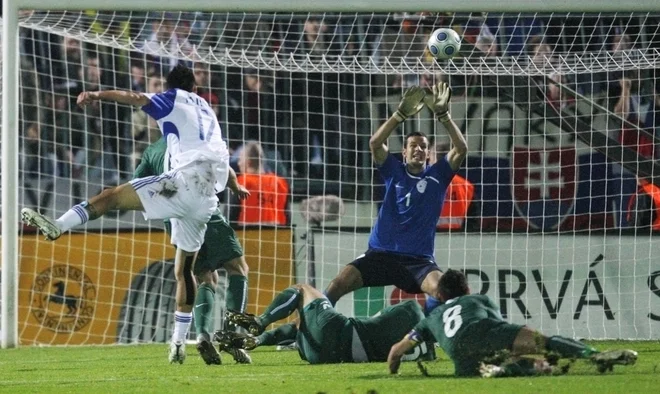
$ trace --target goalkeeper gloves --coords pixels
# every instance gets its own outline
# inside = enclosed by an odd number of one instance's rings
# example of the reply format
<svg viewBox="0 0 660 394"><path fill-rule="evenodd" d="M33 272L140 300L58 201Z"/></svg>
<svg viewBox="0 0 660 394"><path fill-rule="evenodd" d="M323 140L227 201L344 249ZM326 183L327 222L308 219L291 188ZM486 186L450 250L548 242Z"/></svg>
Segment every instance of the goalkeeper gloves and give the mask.
<svg viewBox="0 0 660 394"><path fill-rule="evenodd" d="M424 101L428 108L435 113L436 116L439 121L445 122L450 119L449 110L449 104L451 97L451 89L446 82L439 82L437 85L433 86L433 95L425 97Z"/></svg>
<svg viewBox="0 0 660 394"><path fill-rule="evenodd" d="M414 86L406 90L396 112L395 112L394 116L400 123L407 119L407 118L416 114L424 107L424 99L426 95L426 91L422 88L418 86Z"/></svg>

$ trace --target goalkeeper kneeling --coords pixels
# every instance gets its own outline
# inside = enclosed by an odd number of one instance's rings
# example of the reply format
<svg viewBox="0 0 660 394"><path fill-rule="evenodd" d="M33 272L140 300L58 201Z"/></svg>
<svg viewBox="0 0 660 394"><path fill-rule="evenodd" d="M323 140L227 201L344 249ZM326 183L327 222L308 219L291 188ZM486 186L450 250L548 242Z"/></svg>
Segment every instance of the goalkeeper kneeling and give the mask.
<svg viewBox="0 0 660 394"><path fill-rule="evenodd" d="M439 280L439 299L445 303L434 310L399 342L392 346L388 358L390 373L397 373L404 354L419 343L436 341L454 363L456 376L480 376L487 377L526 376L567 372L567 367L561 368L557 367L557 360L561 358L589 360L595 364L600 372L611 371L614 365L627 365L634 364L637 358L637 352L630 350L621 350L601 352L581 342L569 338L558 336L548 337L529 327L508 323L502 319L499 309L491 299L484 295L471 295L464 273L450 269ZM545 359L524 358L521 356L545 354Z"/></svg>

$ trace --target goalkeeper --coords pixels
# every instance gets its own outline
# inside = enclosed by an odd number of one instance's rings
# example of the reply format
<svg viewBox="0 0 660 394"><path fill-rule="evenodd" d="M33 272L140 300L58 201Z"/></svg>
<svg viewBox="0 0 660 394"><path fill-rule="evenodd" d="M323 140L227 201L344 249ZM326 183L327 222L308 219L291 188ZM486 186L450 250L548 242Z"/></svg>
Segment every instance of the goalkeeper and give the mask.
<svg viewBox="0 0 660 394"><path fill-rule="evenodd" d="M199 285L194 304L194 323L197 334L197 349L206 364L221 364L220 356L211 343L210 331L213 324L212 315L215 299L215 291L218 281L217 269L224 268L229 279L226 304L228 309L244 311L247 301L247 281L248 267L243 255L243 251L234 231L217 208L208 223L203 244L197 255L197 259L193 268L193 273L197 276ZM140 163L134 173L134 178L141 178L162 174L167 148L166 140L162 138L149 146L144 152ZM249 192L237 183L235 173L230 167L227 187L241 199L248 196ZM251 363L250 357L243 349L223 349L230 353L237 362L244 363ZM171 227L170 220L165 220L166 231L171 234Z"/></svg>
<svg viewBox="0 0 660 394"><path fill-rule="evenodd" d="M386 361L390 347L424 318L420 305L413 301L407 301L385 308L377 315L368 319L359 319L349 318L336 311L321 292L309 285L299 284L286 289L277 296L262 315L258 316L227 311L227 320L248 330L252 335L239 334L227 331L218 331L215 336L221 347L232 347L250 350L258 346L275 345L283 341L296 340L301 358L312 364L325 364L329 363ZM263 332L270 324L288 317L297 310L300 318L297 326L293 323L283 325L273 330ZM425 343L406 357L414 358L426 352Z"/></svg>
<svg viewBox="0 0 660 394"><path fill-rule="evenodd" d="M392 347L388 357L390 373L397 373L404 354L422 341L437 341L453 362L456 376L476 376L480 374L485 377L532 375L552 372L552 368L547 363L529 362L529 359L511 360L505 365L501 366L483 363L484 359L508 352L514 357L551 352L563 358L580 359L588 359L595 363L601 371L611 369L616 364L629 365L636 361L637 353L630 350L620 350L601 353L595 349L581 342L561 336L547 337L537 331L525 326L510 324L503 320L495 303L485 295L471 295L464 274L455 270L448 270L439 281L440 300L445 303L432 311L428 317L418 324L399 342Z"/></svg>

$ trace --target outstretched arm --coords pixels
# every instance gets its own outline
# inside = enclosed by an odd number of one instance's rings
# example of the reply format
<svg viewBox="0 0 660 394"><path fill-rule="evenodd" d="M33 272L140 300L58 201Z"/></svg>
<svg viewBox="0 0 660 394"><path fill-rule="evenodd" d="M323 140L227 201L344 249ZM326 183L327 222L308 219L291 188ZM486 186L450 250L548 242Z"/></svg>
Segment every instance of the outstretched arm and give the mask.
<svg viewBox="0 0 660 394"><path fill-rule="evenodd" d="M393 345L389 352L388 359L388 363L389 369L391 374L395 374L398 372L401 362L403 356L409 351L416 346L416 342L410 339L408 335L399 342Z"/></svg>
<svg viewBox="0 0 660 394"><path fill-rule="evenodd" d="M106 91L102 91L84 92L80 93L77 99L77 104L81 107L88 105L95 101L110 101L132 106L141 107L150 103L150 99L145 95L139 92L118 90L108 90Z"/></svg>
<svg viewBox="0 0 660 394"><path fill-rule="evenodd" d="M451 118L449 111L449 104L451 97L451 89L446 82L439 82L433 89L433 96L427 96L425 100L426 104L435 114L437 118L443 125L446 129L450 138L453 147L447 155L447 159L452 169L457 171L465 158L467 154L467 143L461 131Z"/></svg>
<svg viewBox="0 0 660 394"><path fill-rule="evenodd" d="M424 105L423 100L426 94L425 90L417 86L413 86L405 92L397 110L372 136L370 140L370 147L375 163L379 165L383 163L387 158L388 152L388 148L386 142L394 129L402 122L409 117L418 113Z"/></svg>

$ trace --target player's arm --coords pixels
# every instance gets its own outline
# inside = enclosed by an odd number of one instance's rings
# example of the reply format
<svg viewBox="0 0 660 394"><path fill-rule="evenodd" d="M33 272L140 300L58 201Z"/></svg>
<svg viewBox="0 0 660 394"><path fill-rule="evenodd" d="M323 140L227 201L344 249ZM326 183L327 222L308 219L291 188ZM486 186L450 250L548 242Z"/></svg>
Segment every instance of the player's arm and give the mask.
<svg viewBox="0 0 660 394"><path fill-rule="evenodd" d="M81 107L88 105L95 101L109 101L132 106L141 107L150 103L150 99L145 95L139 92L119 90L106 90L108 91L103 91L81 92L77 99L77 104Z"/></svg>
<svg viewBox="0 0 660 394"><path fill-rule="evenodd" d="M439 82L433 89L433 96L427 96L425 102L429 108L435 113L436 117L443 125L447 131L453 147L447 154L447 160L453 171L457 171L467 155L467 143L460 129L451 118L449 111L449 104L451 97L451 89L446 82Z"/></svg>
<svg viewBox="0 0 660 394"><path fill-rule="evenodd" d="M390 350L388 357L388 363L389 369L391 374L395 374L398 372L401 362L403 356L421 342L421 337L414 328L399 342L393 345Z"/></svg>
<svg viewBox="0 0 660 394"><path fill-rule="evenodd" d="M250 192L243 186L239 184L237 180L237 176L233 168L229 167L229 175L227 183L227 187L234 193L239 200L242 200L250 196Z"/></svg>
<svg viewBox="0 0 660 394"><path fill-rule="evenodd" d="M426 94L425 90L417 86L413 86L405 92L396 112L373 134L370 140L370 150L373 156L374 162L379 165L386 161L388 154L388 149L386 142L394 129L401 123L411 116L415 115L420 111L424 104L423 100Z"/></svg>

